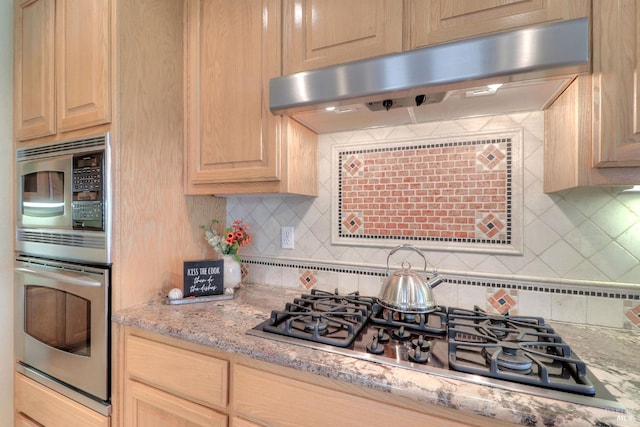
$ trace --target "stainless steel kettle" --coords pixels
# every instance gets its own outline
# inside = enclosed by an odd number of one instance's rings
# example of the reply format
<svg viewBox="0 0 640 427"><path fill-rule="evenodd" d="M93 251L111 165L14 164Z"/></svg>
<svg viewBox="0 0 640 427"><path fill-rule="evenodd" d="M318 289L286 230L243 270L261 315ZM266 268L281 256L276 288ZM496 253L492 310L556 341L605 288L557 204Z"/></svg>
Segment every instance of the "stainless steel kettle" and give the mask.
<svg viewBox="0 0 640 427"><path fill-rule="evenodd" d="M387 258L387 278L384 283L378 298L379 304L386 308L406 313L428 313L433 311L437 308L432 293L432 289L444 280L436 274L429 282L426 282L426 274L427 262L422 252L413 246L405 244L392 249ZM402 263L402 269L396 271L389 275L389 260L391 256L399 250L411 250L417 252L423 258L424 262L423 276L422 276L411 270L411 265L406 261Z"/></svg>

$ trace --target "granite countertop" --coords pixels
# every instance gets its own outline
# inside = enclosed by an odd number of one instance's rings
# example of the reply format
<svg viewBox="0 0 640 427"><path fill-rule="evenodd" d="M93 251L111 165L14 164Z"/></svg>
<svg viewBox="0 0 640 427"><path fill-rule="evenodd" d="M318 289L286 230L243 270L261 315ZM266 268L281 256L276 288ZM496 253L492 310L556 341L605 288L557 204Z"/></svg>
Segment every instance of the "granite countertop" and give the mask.
<svg viewBox="0 0 640 427"><path fill-rule="evenodd" d="M111 320L122 324L241 355L386 392L399 396L528 426L640 426L640 333L631 331L553 322L551 324L597 377L628 411L623 413L514 392L401 368L397 368L349 357L247 335L246 331L268 318L272 310L281 309L285 303L300 295L301 290L259 285L243 285L236 293L233 300L176 305L169 305L161 301L130 308L114 313Z"/></svg>

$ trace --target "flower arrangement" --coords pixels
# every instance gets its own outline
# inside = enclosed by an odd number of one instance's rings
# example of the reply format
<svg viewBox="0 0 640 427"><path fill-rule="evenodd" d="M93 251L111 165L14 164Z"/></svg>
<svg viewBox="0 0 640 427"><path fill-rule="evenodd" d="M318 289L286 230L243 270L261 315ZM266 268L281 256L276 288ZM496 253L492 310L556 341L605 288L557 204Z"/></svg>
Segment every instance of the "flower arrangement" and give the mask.
<svg viewBox="0 0 640 427"><path fill-rule="evenodd" d="M241 220L235 220L231 226L225 229L223 237L219 236L214 226L220 222L216 219L211 221L208 227L203 224L200 228L204 230L205 238L209 245L211 245L218 254L223 255L231 254L240 263L240 258L238 254L239 248L247 245L251 240L251 235L247 232L251 229L248 225L244 225Z"/></svg>

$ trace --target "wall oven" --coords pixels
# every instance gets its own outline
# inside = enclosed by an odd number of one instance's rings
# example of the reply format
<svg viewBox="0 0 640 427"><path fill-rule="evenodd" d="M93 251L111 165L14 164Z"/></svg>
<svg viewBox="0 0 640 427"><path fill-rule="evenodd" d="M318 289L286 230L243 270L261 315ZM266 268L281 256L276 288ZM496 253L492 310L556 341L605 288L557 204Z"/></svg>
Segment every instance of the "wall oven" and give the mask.
<svg viewBox="0 0 640 427"><path fill-rule="evenodd" d="M15 347L18 371L107 416L110 410L109 327L110 323L109 294L110 269L24 256L17 256L15 268Z"/></svg>
<svg viewBox="0 0 640 427"><path fill-rule="evenodd" d="M104 415L110 415L110 313L111 231L111 171L109 133L89 138L21 148L16 151L16 251L14 277L15 294L15 348L18 371L62 394Z"/></svg>

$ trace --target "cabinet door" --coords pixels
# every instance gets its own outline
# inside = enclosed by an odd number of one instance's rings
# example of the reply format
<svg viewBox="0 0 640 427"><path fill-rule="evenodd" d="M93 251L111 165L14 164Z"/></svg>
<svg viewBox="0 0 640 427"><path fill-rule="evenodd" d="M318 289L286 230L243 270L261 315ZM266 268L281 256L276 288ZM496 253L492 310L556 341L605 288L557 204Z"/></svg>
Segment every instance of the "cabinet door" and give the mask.
<svg viewBox="0 0 640 427"><path fill-rule="evenodd" d="M636 0L600 1L594 1L593 38L594 47L593 77L594 117L600 117L594 123L594 165L598 167L613 167L640 166L640 76L637 71L640 64L640 6Z"/></svg>
<svg viewBox="0 0 640 427"><path fill-rule="evenodd" d="M284 0L283 36L283 69L285 75L305 70L401 51L402 47L402 0Z"/></svg>
<svg viewBox="0 0 640 427"><path fill-rule="evenodd" d="M188 0L186 4L186 45L185 88L186 192L192 194L213 194L207 184L277 181L282 177L279 159L281 148L277 132L280 118L272 115L268 108L268 79L280 74L280 32L279 28L280 0Z"/></svg>
<svg viewBox="0 0 640 427"><path fill-rule="evenodd" d="M125 410L126 418L125 425L129 427L195 427L199 426L206 427L227 427L227 416L216 412L210 409L133 381L127 381L127 398Z"/></svg>
<svg viewBox="0 0 640 427"><path fill-rule="evenodd" d="M54 51L54 31L55 5L54 0L33 0L20 3L15 6L14 80L15 136L20 141L55 134Z"/></svg>
<svg viewBox="0 0 640 427"><path fill-rule="evenodd" d="M58 110L58 131L64 132L110 122L111 118L110 74L110 0L57 0L56 9L56 91Z"/></svg>
<svg viewBox="0 0 640 427"><path fill-rule="evenodd" d="M590 0L407 0L405 15L405 49L409 50L434 44L545 22L588 16L590 8Z"/></svg>

